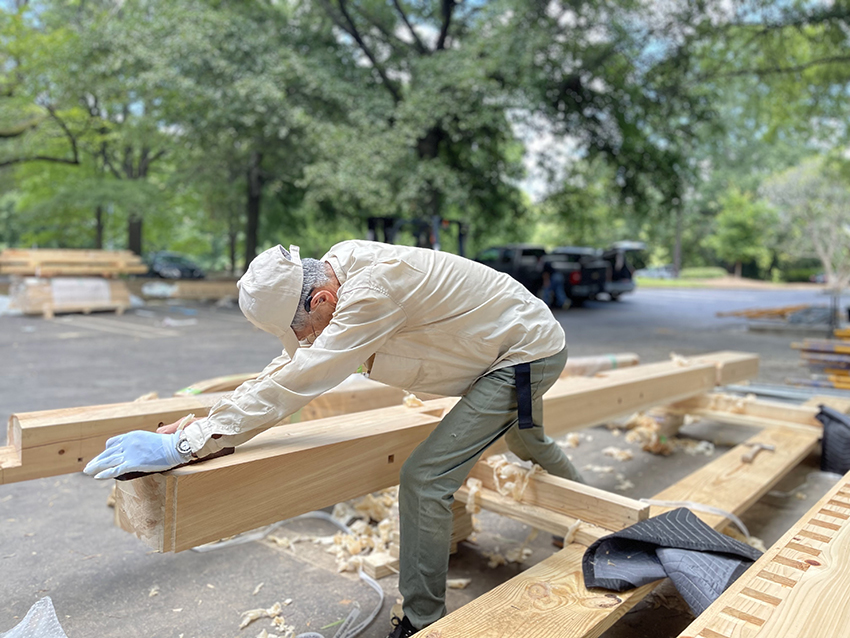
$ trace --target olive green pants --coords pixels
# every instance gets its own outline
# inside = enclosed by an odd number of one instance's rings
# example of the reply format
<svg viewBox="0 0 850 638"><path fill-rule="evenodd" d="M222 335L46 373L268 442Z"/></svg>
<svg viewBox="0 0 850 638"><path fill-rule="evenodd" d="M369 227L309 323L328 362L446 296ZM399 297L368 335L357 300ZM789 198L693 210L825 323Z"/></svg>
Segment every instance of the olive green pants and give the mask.
<svg viewBox="0 0 850 638"><path fill-rule="evenodd" d="M445 595L453 517L451 509L455 493L487 447L504 435L511 451L523 460L536 462L551 474L573 480L582 480L562 450L545 434L542 424L542 395L554 384L567 362L567 348L560 353L531 363L531 377L534 428L518 429L517 403L513 367L497 370L479 379L446 416L428 438L416 448L401 469L399 497L400 527L400 566L399 589L404 598L404 613L414 626L421 629L446 615Z"/></svg>

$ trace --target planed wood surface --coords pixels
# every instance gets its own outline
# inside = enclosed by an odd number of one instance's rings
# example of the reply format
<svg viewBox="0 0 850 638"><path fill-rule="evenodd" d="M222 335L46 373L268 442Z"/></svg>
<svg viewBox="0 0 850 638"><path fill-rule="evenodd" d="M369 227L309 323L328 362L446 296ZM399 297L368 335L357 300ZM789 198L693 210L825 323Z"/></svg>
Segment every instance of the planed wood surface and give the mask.
<svg viewBox="0 0 850 638"><path fill-rule="evenodd" d="M814 428L821 429L821 424L815 417L819 411L818 407L810 405L797 405L776 401L771 401L720 393L712 393L681 401L666 407L665 411L674 414L688 414L705 418L724 423L761 428L775 426Z"/></svg>
<svg viewBox="0 0 850 638"><path fill-rule="evenodd" d="M558 512L613 531L622 529L648 517L650 508L645 504L625 496L544 473L532 475L519 503L525 504L553 512ZM483 462L478 462L470 473L470 477L481 480L484 487L493 492L498 494L493 469Z"/></svg>
<svg viewBox="0 0 850 638"><path fill-rule="evenodd" d="M491 490L484 488L478 491L477 503L484 509L511 518L520 522L560 537L564 537L577 518L563 513L554 511L538 506L516 501ZM583 523L577 528L574 538L574 542L584 545L589 545L613 531L593 524ZM462 503L467 503L470 491L464 487L455 494L455 498Z"/></svg>
<svg viewBox="0 0 850 638"><path fill-rule="evenodd" d="M561 376L588 376L606 370L627 368L639 365L639 356L633 353L617 353L603 355L583 357L577 357L569 359ZM224 392L234 390L243 383L258 376L259 372L221 376L199 381L176 392L175 395L187 395L214 392Z"/></svg>
<svg viewBox="0 0 850 638"><path fill-rule="evenodd" d="M415 638L596 638L655 587L655 583L621 593L585 588L580 562L586 547L575 543L464 606L417 634ZM660 500L693 500L739 514L767 491L813 449L817 442L816 433L803 433L782 428L781 431L766 430L751 440L774 441L779 446L774 457L765 459L763 452L749 465L739 459L745 448L738 446L653 497ZM726 525L726 518L694 512L716 530ZM786 580L792 567L781 565L775 577ZM609 596L609 607L600 607L601 596ZM652 516L662 513L666 508L652 507ZM719 638L706 633L700 638ZM537 594L543 600L535 606Z"/></svg>
<svg viewBox="0 0 850 638"><path fill-rule="evenodd" d="M237 449L234 455L171 471L160 499L171 493L175 510L168 514L174 528L164 529L163 551L179 551L398 484L398 470L415 447L426 438L457 399L447 398L427 401L424 408L393 407L270 429ZM547 433L556 434L597 424L644 407L702 393L715 385L717 365L710 361L683 366L670 362L607 372L592 378L561 378L543 398ZM132 532L132 523L124 528Z"/></svg>
<svg viewBox="0 0 850 638"><path fill-rule="evenodd" d="M817 431L806 432L780 427L764 430L698 470L653 497L658 500L681 501L690 501L718 507L738 515L746 510L775 485L786 474L816 448L821 434ZM741 458L752 449L748 443L762 443L776 446L775 451L761 451L750 464L745 462ZM728 522L725 517L694 511L702 520L716 529L721 529ZM656 516L672 508L652 506L650 516Z"/></svg>
<svg viewBox="0 0 850 638"><path fill-rule="evenodd" d="M89 461L103 451L106 441L113 436L133 430L155 431L160 422L171 423L190 413L200 416L206 415L209 410L222 395L211 394L195 397L185 397L81 407L13 414L8 423L8 448L14 451L14 458L3 464L0 474L0 484L15 482L81 471Z"/></svg>
<svg viewBox="0 0 850 638"><path fill-rule="evenodd" d="M842 638L847 635L850 624L850 574L847 569L850 551L850 473L844 477L778 541L681 634L680 638L781 638L803 636L807 638Z"/></svg>
<svg viewBox="0 0 850 638"><path fill-rule="evenodd" d="M416 638L597 638L655 587L654 583L623 593L586 589L581 569L581 559L586 547L572 543L562 550L460 608L429 627L415 634Z"/></svg>
<svg viewBox="0 0 850 638"><path fill-rule="evenodd" d="M190 413L200 417L206 415L214 404L226 394L210 393L147 401L91 406L15 414L10 417L8 431L9 445L0 449L0 484L81 471L89 461L102 451L110 437L134 430L155 430L159 423L171 423ZM353 377L316 399L283 422L304 421L400 404L405 396L402 390L357 377Z"/></svg>

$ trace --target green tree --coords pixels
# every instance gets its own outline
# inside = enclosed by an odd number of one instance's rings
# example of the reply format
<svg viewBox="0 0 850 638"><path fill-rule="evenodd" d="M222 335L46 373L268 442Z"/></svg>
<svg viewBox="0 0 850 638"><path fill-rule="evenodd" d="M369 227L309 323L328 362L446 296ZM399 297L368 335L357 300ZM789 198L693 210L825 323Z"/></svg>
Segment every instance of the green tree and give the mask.
<svg viewBox="0 0 850 638"><path fill-rule="evenodd" d="M838 289L846 287L850 281L850 189L840 175L836 166L828 164L821 158L815 158L765 180L761 192L776 208L779 214L780 228L785 237L785 249L790 256L800 258L816 256L821 262L829 286Z"/></svg>
<svg viewBox="0 0 850 638"><path fill-rule="evenodd" d="M723 261L733 263L735 276L740 278L743 262L755 262L761 270L768 270L773 258L773 250L771 250L771 233L775 223L775 216L771 208L763 202L754 199L751 194L731 188L722 198L720 204L721 210L714 220L713 232L705 240L705 244Z"/></svg>

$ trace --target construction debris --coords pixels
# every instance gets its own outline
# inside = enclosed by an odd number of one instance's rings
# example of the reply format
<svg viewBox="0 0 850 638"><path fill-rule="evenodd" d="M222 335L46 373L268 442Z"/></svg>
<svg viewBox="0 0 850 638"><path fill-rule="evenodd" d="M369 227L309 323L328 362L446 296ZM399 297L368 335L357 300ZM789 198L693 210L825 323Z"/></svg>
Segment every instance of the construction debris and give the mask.
<svg viewBox="0 0 850 638"><path fill-rule="evenodd" d="M405 392L403 403L406 407L413 408L423 407L425 405L423 401L419 399L416 395L408 392Z"/></svg>
<svg viewBox="0 0 850 638"><path fill-rule="evenodd" d="M255 621L262 618L269 618L274 619L279 617L282 613L282 606L280 602L276 602L269 608L265 609L261 608L249 610L241 613L242 619L239 628L243 629Z"/></svg>
<svg viewBox="0 0 850 638"><path fill-rule="evenodd" d="M633 459L633 452L630 450L617 448L611 446L603 449L602 453L607 456L609 456L621 462L628 461Z"/></svg>
<svg viewBox="0 0 850 638"><path fill-rule="evenodd" d="M503 496L509 496L516 501L520 501L531 477L543 471L541 467L535 464L529 469L515 463L511 463L504 455L493 455L483 461L492 468L496 491Z"/></svg>
<svg viewBox="0 0 850 638"><path fill-rule="evenodd" d="M446 585L450 589L464 589L471 583L472 579L470 578L457 578L453 579L447 579Z"/></svg>
<svg viewBox="0 0 850 638"><path fill-rule="evenodd" d="M605 474L606 473L610 473L614 472L613 466L602 466L591 464L587 464L589 465L585 465L583 469L597 473Z"/></svg>

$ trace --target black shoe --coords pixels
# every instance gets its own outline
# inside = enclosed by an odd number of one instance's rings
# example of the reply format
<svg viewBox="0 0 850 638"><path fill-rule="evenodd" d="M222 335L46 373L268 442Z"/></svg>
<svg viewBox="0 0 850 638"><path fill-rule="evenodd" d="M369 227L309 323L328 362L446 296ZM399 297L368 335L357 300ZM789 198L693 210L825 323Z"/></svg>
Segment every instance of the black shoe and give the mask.
<svg viewBox="0 0 850 638"><path fill-rule="evenodd" d="M410 623L406 617L399 619L398 617L394 616L391 621L394 627L393 631L386 638L409 638L419 631Z"/></svg>

